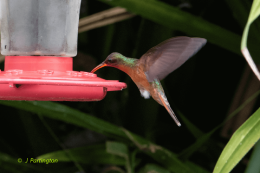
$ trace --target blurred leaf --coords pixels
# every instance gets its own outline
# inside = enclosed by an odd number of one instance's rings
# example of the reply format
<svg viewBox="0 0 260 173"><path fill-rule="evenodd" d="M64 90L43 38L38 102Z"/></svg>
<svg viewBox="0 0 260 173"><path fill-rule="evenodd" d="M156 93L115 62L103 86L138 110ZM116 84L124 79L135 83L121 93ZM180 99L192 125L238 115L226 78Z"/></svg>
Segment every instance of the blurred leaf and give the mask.
<svg viewBox="0 0 260 173"><path fill-rule="evenodd" d="M109 141L107 142L106 143L106 151L111 154L117 155L126 159L127 157L128 159L128 149L126 145L122 143L117 142L113 142Z"/></svg>
<svg viewBox="0 0 260 173"><path fill-rule="evenodd" d="M244 156L253 146L259 139L260 137L260 107L233 135L228 143L222 152L220 157L219 158L214 170L214 173L223 173L230 172L235 166Z"/></svg>
<svg viewBox="0 0 260 173"><path fill-rule="evenodd" d="M122 143L117 142L113 142L110 141L106 142L106 150L108 153L116 155L124 158L125 162L126 169L128 173L131 173L132 171L129 157L128 153L128 149L126 145Z"/></svg>
<svg viewBox="0 0 260 173"><path fill-rule="evenodd" d="M106 147L102 144L103 145L97 145L82 147L65 150L57 151L45 154L37 157L37 159L47 159L51 158L54 159L58 159L59 162L70 162L75 161L80 163L95 164L93 163L104 164L121 165L125 165L125 160L122 158L118 156L111 154L106 151ZM73 159L69 156L73 156Z"/></svg>
<svg viewBox="0 0 260 173"><path fill-rule="evenodd" d="M242 50L247 47L247 40L249 29L250 26L255 19L259 16L260 12L260 0L254 0L252 5L251 10L249 15L248 20L245 27L242 38L241 46L241 50Z"/></svg>
<svg viewBox="0 0 260 173"><path fill-rule="evenodd" d="M115 0L111 1L103 0L99 0L110 5L115 6L119 6L123 7L136 14L160 24L168 27L174 29L184 32L189 35L206 38L210 42L219 46L223 48L238 54L241 55L239 49L239 45L241 38L240 36L219 26L202 19L202 18L193 15L183 11L175 7L171 6L159 1L147 0ZM252 43L251 43L254 55L260 54L258 47Z"/></svg>
<svg viewBox="0 0 260 173"><path fill-rule="evenodd" d="M31 101L0 101L0 105L1 104L13 107L46 116L51 118L56 119L82 127L101 133L116 139L131 141L143 152L150 156L155 160L164 165L170 170L179 173L188 173L192 171L188 164L184 163L176 157L177 155L166 149L160 146L154 144L141 137L126 130L109 123L102 120L79 111L57 103L53 102Z"/></svg>
<svg viewBox="0 0 260 173"><path fill-rule="evenodd" d="M260 158L260 141L259 139L255 146L250 158L249 162L247 166L247 168L245 172L246 173L259 173L260 171L260 166L259 162Z"/></svg>
<svg viewBox="0 0 260 173"><path fill-rule="evenodd" d="M148 143L143 140L140 140L137 135L135 135L132 133L124 129L124 131L127 135L130 140L142 151L144 152L155 160L163 165L169 170L177 173L182 172L186 172L188 173L193 171L194 172L198 172L193 170L199 170L201 169L199 168L204 169L199 166L194 164L191 167L189 161L183 162L179 159L178 160L177 155L162 147L154 144L152 143Z"/></svg>
<svg viewBox="0 0 260 173"><path fill-rule="evenodd" d="M121 136L125 136L121 129L118 127L95 117L81 112L75 109L68 107L64 105L53 102L35 101L4 101L0 100L0 104L2 104L24 110L34 113L40 114L53 119L61 120L68 123L74 124L78 126L84 127L89 129L100 133L109 136L117 137Z"/></svg>
<svg viewBox="0 0 260 173"><path fill-rule="evenodd" d="M248 19L248 15L250 12L251 2L249 1L245 1L229 0L225 0L229 7L232 12L233 16L234 16L241 27L243 29L246 24ZM253 40L257 39L257 40L259 44L260 38L259 33L260 21L256 20L253 25L250 26L250 31ZM249 40L250 38L250 34L249 35Z"/></svg>
<svg viewBox="0 0 260 173"><path fill-rule="evenodd" d="M249 29L252 22L259 16L260 12L260 0L254 0L252 5L248 20L243 33L241 44L241 50L244 56L252 70L255 74L257 77L259 81L260 79L260 74L249 52L247 48L247 41Z"/></svg>
<svg viewBox="0 0 260 173"><path fill-rule="evenodd" d="M169 173L171 172L155 164L148 164L146 165L142 168L141 169L141 170L137 172L139 173Z"/></svg>

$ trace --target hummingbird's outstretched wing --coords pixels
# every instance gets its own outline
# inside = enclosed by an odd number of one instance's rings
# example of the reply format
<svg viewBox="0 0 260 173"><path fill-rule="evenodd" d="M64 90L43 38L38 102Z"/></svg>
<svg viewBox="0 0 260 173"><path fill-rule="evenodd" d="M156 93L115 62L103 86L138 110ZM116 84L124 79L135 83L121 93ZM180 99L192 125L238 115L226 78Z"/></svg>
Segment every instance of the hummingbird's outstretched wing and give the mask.
<svg viewBox="0 0 260 173"><path fill-rule="evenodd" d="M184 36L180 36L182 37L177 37L171 38L161 43L154 47L149 50L141 57L139 62L144 65L144 70L146 75L149 82L151 82L155 79L157 79L161 80L167 76L170 73L175 70L179 67L186 61L200 50L200 48L204 46L206 44L207 40L203 38L192 38Z"/></svg>

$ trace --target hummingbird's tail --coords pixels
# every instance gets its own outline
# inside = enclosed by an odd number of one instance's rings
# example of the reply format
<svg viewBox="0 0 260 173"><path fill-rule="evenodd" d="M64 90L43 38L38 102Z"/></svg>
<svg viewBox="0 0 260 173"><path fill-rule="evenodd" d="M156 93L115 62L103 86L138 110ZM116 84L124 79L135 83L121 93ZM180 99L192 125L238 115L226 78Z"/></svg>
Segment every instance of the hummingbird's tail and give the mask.
<svg viewBox="0 0 260 173"><path fill-rule="evenodd" d="M159 92L158 95L163 105L166 109L175 122L178 126L181 126L181 124L177 118L175 114L171 108L169 103L165 95L164 94Z"/></svg>

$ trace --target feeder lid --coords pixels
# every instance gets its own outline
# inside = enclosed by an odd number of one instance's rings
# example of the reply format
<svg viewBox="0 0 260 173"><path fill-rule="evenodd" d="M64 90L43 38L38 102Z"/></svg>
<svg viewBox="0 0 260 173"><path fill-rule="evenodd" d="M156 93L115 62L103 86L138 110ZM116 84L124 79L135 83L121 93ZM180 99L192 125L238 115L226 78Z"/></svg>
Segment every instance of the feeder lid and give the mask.
<svg viewBox="0 0 260 173"><path fill-rule="evenodd" d="M119 82L116 80L105 80L100 78L95 74L89 72L77 71L72 71L72 58L35 56L6 56L5 65L5 71L0 71L0 100L40 100L63 101L97 101L103 99L105 96L107 91L113 91L125 89L127 84Z"/></svg>

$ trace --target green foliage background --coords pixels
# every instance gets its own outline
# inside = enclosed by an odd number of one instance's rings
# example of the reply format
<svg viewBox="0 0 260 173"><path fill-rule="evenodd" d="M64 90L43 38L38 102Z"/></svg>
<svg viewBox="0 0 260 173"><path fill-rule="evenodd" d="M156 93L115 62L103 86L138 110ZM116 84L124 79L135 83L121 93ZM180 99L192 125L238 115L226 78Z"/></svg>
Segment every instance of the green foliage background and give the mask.
<svg viewBox="0 0 260 173"><path fill-rule="evenodd" d="M207 38L208 44L192 58L162 81L168 100L182 123L182 127L177 127L165 109L152 99L146 100L141 97L138 89L128 76L119 70L112 68L104 68L97 71L98 76L105 79L116 80L127 83L128 88L122 91L114 92L109 92L103 100L98 102L50 102L0 101L0 105L2 112L0 119L0 172L92 172L138 172L142 173L151 172L166 172L186 173L195 172L230 172L244 172L249 169L247 164L241 160L259 138L259 129L260 113L256 105L251 117L233 136L225 149L228 139L221 138L219 134L226 117L245 65L247 65L240 52L241 36L250 10L251 2L228 0L224 1L202 0L195 1L167 0L160 1L154 0L109 0L92 1L82 0L81 18L115 6L121 6L136 14L134 18L79 34L78 43L79 54L74 59L74 70L89 71L102 61L112 52L119 52L126 56L138 58L150 48L168 38L181 35ZM256 63L260 62L258 56L260 52L259 45L258 27L259 20L252 24L249 34L248 47ZM32 163L28 164L24 163L27 158L58 159L59 163ZM251 100L259 95L258 91L234 112L232 116L245 107ZM190 7L180 8L186 2ZM18 158L22 158L23 162L18 164ZM243 159L248 160L250 153ZM250 160L259 160L257 156ZM256 167L253 171L260 171Z"/></svg>

